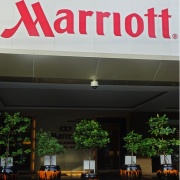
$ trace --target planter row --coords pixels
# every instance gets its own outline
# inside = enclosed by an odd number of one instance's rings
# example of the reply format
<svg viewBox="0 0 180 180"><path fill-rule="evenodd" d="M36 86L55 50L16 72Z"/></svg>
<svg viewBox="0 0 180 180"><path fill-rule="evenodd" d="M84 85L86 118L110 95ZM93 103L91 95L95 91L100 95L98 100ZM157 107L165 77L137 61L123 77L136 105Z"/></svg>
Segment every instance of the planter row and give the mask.
<svg viewBox="0 0 180 180"><path fill-rule="evenodd" d="M141 180L142 175L142 171L140 166L138 165L123 165L121 169L120 170L120 179L123 180ZM178 172L177 167L171 164L166 164L168 165L159 165L157 172L157 176L158 180L178 180Z"/></svg>
<svg viewBox="0 0 180 180"><path fill-rule="evenodd" d="M120 170L120 179L123 180L141 180L142 175L142 171L140 165L123 165ZM157 176L159 180L178 180L178 172L177 168L173 165L172 164L169 164L165 165L160 165L157 171ZM60 180L61 178L61 170L59 166L41 166L40 170L39 171L39 180ZM0 166L0 180L17 180L17 169L14 167L16 166ZM82 174L81 177L82 180L99 180L99 178L98 174Z"/></svg>
<svg viewBox="0 0 180 180"><path fill-rule="evenodd" d="M39 171L39 180L60 180L61 178L61 170L59 166L41 166L40 170ZM17 180L17 170L15 166L0 166L0 180ZM82 180L99 180L99 178L97 174L82 174L81 177Z"/></svg>

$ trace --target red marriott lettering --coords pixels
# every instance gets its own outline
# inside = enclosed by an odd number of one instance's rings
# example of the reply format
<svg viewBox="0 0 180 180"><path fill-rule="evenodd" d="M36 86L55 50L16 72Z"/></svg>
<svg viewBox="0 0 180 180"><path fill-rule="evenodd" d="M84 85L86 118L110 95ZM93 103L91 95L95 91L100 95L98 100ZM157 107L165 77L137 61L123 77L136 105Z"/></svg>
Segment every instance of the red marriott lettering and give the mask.
<svg viewBox="0 0 180 180"><path fill-rule="evenodd" d="M24 1L19 1L21 2L17 2L16 5L18 9L21 16L21 18L15 27L11 29L7 29L0 35L5 38L9 38L13 36L21 24L23 22L30 36L39 36L39 34L36 28L36 25L38 21L42 29L45 36L48 37L54 37L54 35L48 22L40 4L41 3L36 3L32 5L34 11L37 18L34 23L31 16Z"/></svg>
<svg viewBox="0 0 180 180"><path fill-rule="evenodd" d="M16 2L16 5L21 17L20 19L14 27L10 29L5 29L1 35L1 37L5 38L9 38L13 36L19 28L22 23L23 23L27 30L29 36L39 36L36 26L38 22L46 38L47 37L55 37L53 31L39 2L31 5L36 16L36 20L34 22L29 11L24 1ZM120 13L116 12L112 13L108 12L102 12L98 11L96 12L79 10L79 33L84 35L88 35L86 27L88 19L92 17L92 16L96 16L96 31L97 35L105 36L104 29L104 24L107 20L111 15L113 18L113 31L115 36L122 36L121 30L122 26ZM162 37L170 39L169 30L169 18L172 18L169 14L167 9L162 10L161 15L155 15L154 8L150 8L144 16L147 17L148 35L151 38L156 38L155 26L155 22L156 18L161 18L162 22ZM74 34L74 14L71 10L67 9L62 9L57 12L56 16L59 16L61 14L66 15L56 19L54 23L54 30L58 33L63 33ZM144 31L144 25L145 27L144 21L142 17L136 13L132 13L125 18L125 29L127 34L132 37L135 38L141 35ZM132 25L133 18L136 19L137 27L136 32L134 32ZM61 28L61 24L64 19L67 23L64 29Z"/></svg>

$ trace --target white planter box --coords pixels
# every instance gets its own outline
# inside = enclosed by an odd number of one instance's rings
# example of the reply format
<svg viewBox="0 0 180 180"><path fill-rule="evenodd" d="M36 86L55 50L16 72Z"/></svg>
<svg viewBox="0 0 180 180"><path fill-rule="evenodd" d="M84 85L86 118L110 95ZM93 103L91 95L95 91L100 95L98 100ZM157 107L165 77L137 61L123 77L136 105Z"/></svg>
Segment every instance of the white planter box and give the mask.
<svg viewBox="0 0 180 180"><path fill-rule="evenodd" d="M126 165L131 164L131 156L125 156L125 163ZM134 164L136 164L136 156L132 156L133 165Z"/></svg>
<svg viewBox="0 0 180 180"><path fill-rule="evenodd" d="M171 157L171 155L167 155L166 158L167 165L168 164L172 164ZM160 155L160 163L163 164L164 164L164 155Z"/></svg>
<svg viewBox="0 0 180 180"><path fill-rule="evenodd" d="M6 160L6 166L13 166L13 157L8 157ZM0 162L0 166L5 166L5 159L4 158L0 158L1 159ZM12 161L10 163L7 161Z"/></svg>
<svg viewBox="0 0 180 180"><path fill-rule="evenodd" d="M83 170L85 174L85 170L89 170L89 160L84 160L83 163ZM95 174L95 160L90 160L90 169L93 169Z"/></svg>
<svg viewBox="0 0 180 180"><path fill-rule="evenodd" d="M44 165L50 165L50 156L44 156ZM56 156L52 156L51 159L51 165L56 165Z"/></svg>

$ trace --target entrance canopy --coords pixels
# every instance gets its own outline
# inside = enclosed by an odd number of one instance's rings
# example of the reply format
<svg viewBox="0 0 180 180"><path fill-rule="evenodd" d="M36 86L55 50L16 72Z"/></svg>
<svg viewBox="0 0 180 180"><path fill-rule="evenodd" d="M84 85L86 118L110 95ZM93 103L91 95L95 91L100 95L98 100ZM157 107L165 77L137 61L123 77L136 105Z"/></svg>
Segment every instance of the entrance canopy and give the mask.
<svg viewBox="0 0 180 180"><path fill-rule="evenodd" d="M89 84L94 79L98 80L100 85L132 85L175 86L179 86L179 62L178 57L170 56L171 57L165 56L126 55L108 54L102 53L97 54L93 53L61 52L40 51L16 50L4 50L0 49L0 81L16 82L45 83L77 84Z"/></svg>
<svg viewBox="0 0 180 180"><path fill-rule="evenodd" d="M134 56L134 58L119 56L115 58L114 56L104 58L104 54L98 54L98 57L92 56L91 57L86 54L74 53L60 52L54 56L48 52L39 51L32 54L19 53L19 54L11 53L0 53L0 72L0 109L4 111L19 111L31 114L58 113L69 114L69 110L76 113L80 110L87 115L87 110L92 117L93 111L96 116L99 115L111 114L115 115L124 112L162 112L179 112L179 62L171 57L167 60L157 59L166 57L160 56L156 59L152 59L148 56ZM95 90L91 88L90 83L95 78L99 83L99 87Z"/></svg>
<svg viewBox="0 0 180 180"><path fill-rule="evenodd" d="M108 85L101 85L95 90L90 87L90 85L57 84L33 83L16 83L0 82L0 110L7 111L14 111L29 112L31 115L36 114L50 114L63 113L63 115L68 114L70 109L72 114L76 111L81 110L82 117L84 113L88 111L92 116L94 111L99 116L103 111L103 115L110 113L114 115L124 112L179 112L179 87L153 86L130 86Z"/></svg>

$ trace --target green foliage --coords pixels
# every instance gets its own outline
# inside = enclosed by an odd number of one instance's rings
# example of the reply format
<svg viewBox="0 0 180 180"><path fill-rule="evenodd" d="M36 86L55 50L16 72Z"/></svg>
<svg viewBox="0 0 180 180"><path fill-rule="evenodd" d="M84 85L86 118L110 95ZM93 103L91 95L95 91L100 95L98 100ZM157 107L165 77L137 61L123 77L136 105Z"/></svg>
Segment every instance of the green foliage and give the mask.
<svg viewBox="0 0 180 180"><path fill-rule="evenodd" d="M51 157L53 156L51 155L63 153L67 153L63 146L59 144L57 139L51 136L51 132L43 132L43 131L41 128L40 130L37 134L36 132L36 138L38 139L38 143L37 141L35 149L35 154L40 157L44 157L45 155L49 155Z"/></svg>
<svg viewBox="0 0 180 180"><path fill-rule="evenodd" d="M75 131L72 136L72 137L75 141L76 144L75 149L82 149L84 150L89 149L93 147L100 147L98 148L106 147L107 145L110 141L108 137L108 132L101 129L101 125L98 124L98 122L94 122L94 120L89 121L83 120L82 119L80 123L75 126L77 126Z"/></svg>
<svg viewBox="0 0 180 180"><path fill-rule="evenodd" d="M135 152L133 153L138 153L138 151L140 147L140 143L142 139L142 135L138 134L139 133L134 133L134 131L130 132L129 132L126 137L122 138L126 141L126 145L124 146L123 147L127 149L127 151L131 152L131 153Z"/></svg>
<svg viewBox="0 0 180 180"><path fill-rule="evenodd" d="M168 120L169 119L165 117L167 116L165 115L161 117L160 118L158 114L157 113L157 118L152 118L152 117L148 120L150 121L146 123L149 124L150 128L151 129L147 132L151 132L151 134L153 134L157 136L169 135L170 133L174 134L174 133L176 129L176 128L171 129L169 126L165 127L163 126L167 124Z"/></svg>
<svg viewBox="0 0 180 180"><path fill-rule="evenodd" d="M5 146L6 148L6 152L0 156L0 158L4 158L5 159L9 156L14 157L24 153L23 152L23 151L21 147L23 141L29 141L31 140L27 137L26 136L23 140L21 137L18 136L21 135L23 132L24 134L29 127L32 120L26 117L20 117L20 113L18 112L16 113L12 116L5 112L4 115L5 115L4 126L1 126L0 129L0 144ZM9 147L11 146L16 146L20 148L15 152L9 153ZM31 149L28 149L24 151L27 154L31 152ZM17 161L16 161L16 163L22 163Z"/></svg>
<svg viewBox="0 0 180 180"><path fill-rule="evenodd" d="M169 154L172 154L173 151L174 150L169 147L172 146L179 145L179 140L173 139L164 139L164 136L171 134L174 134L176 128L171 129L169 126L165 127L168 121L168 117L167 119L165 115L161 117L157 114L157 118L150 118L148 123L150 127L150 130L147 132L150 132L156 136L160 136L156 138L152 137L153 138L147 138L141 141L141 146L140 150L143 156L144 155L145 155L149 157L161 154L161 152L164 156L164 157ZM165 164L167 163L166 160L166 158L164 158L165 160ZM160 137L162 138L159 138Z"/></svg>
<svg viewBox="0 0 180 180"><path fill-rule="evenodd" d="M134 131L130 132L129 132L126 137L123 137L124 141L126 141L126 142L125 146L122 147L126 148L131 154L131 164L135 164L134 163L132 160L133 153L139 153L138 151L140 148L140 143L142 139L142 135L138 134L139 133L134 133Z"/></svg>
<svg viewBox="0 0 180 180"><path fill-rule="evenodd" d="M75 149L78 150L78 149L89 150L89 152L88 154L86 153L89 159L89 174L90 172L90 160L93 155L93 151L92 153L91 150L93 147L95 152L95 148L102 148L107 146L107 145L110 141L108 137L108 132L101 129L101 125L98 124L98 122L94 122L94 120L89 121L83 120L82 119L80 123L75 126L77 126L75 131L71 137L74 139L76 144Z"/></svg>
<svg viewBox="0 0 180 180"><path fill-rule="evenodd" d="M147 157L155 156L157 153L157 149L156 145L157 141L155 138L146 138L142 140L140 146L140 151L143 156L149 156Z"/></svg>

